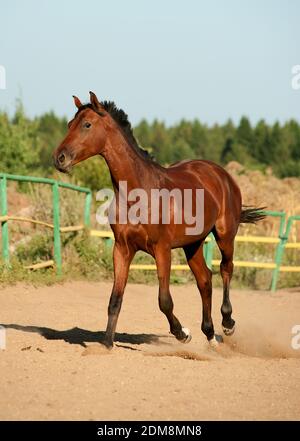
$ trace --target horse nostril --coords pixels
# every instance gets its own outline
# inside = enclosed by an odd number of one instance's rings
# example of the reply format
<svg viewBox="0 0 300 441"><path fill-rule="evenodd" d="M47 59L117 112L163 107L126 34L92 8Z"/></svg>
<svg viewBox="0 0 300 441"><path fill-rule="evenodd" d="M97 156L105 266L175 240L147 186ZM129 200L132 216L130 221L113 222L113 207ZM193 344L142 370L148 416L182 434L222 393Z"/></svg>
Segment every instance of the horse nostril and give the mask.
<svg viewBox="0 0 300 441"><path fill-rule="evenodd" d="M61 153L58 158L59 163L62 164L64 163L65 159L65 154L63 153Z"/></svg>

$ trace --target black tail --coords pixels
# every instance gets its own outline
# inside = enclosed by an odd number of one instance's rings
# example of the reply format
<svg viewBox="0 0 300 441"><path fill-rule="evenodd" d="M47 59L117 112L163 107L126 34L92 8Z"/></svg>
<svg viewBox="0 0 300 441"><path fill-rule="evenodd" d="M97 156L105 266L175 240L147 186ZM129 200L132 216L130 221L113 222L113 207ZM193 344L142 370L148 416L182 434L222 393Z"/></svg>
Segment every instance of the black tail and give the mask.
<svg viewBox="0 0 300 441"><path fill-rule="evenodd" d="M243 206L241 212L240 223L255 223L265 218L267 216L261 212L267 207L262 207L258 208L249 206Z"/></svg>

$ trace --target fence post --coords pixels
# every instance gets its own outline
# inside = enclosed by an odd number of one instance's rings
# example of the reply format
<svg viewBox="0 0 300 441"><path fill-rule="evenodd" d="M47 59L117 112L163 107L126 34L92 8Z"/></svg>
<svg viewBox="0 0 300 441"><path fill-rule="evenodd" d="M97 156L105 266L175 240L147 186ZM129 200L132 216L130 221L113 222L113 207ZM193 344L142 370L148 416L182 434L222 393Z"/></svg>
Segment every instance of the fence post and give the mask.
<svg viewBox="0 0 300 441"><path fill-rule="evenodd" d="M206 263L207 261L207 246L208 242L205 241L203 245L203 255L204 257Z"/></svg>
<svg viewBox="0 0 300 441"><path fill-rule="evenodd" d="M54 259L56 266L58 276L62 274L62 265L61 248L60 225L60 214L59 191L59 186L57 182L52 185L53 207L53 214L54 236Z"/></svg>
<svg viewBox="0 0 300 441"><path fill-rule="evenodd" d="M207 242L206 247L205 254L206 264L209 269L212 269L212 264L214 245L214 239L212 234L211 233L208 237L210 240Z"/></svg>
<svg viewBox="0 0 300 441"><path fill-rule="evenodd" d="M286 228L284 234L282 234L280 243L276 251L276 267L273 273L272 281L271 290L274 291L276 290L276 286L280 269L280 267L285 247L289 237L293 222L293 221L298 220L300 220L300 216L298 215L293 215L288 218Z"/></svg>
<svg viewBox="0 0 300 441"><path fill-rule="evenodd" d="M286 219L286 214L282 213L280 221L279 232L279 237L280 241L276 248L275 255L275 264L276 266L272 272L271 289L272 292L275 292L278 280L280 269L280 267L282 260L286 243L288 239L288 237L286 237L286 233L284 231Z"/></svg>
<svg viewBox="0 0 300 441"><path fill-rule="evenodd" d="M280 240L280 241L277 247L275 255L275 264L276 266L273 271L271 285L271 291L275 293L276 289L279 273L283 255L285 247L285 245L287 241L287 237L281 235Z"/></svg>
<svg viewBox="0 0 300 441"><path fill-rule="evenodd" d="M92 196L91 192L87 193L86 193L84 211L84 223L85 227L90 227L90 214L91 208Z"/></svg>
<svg viewBox="0 0 300 441"><path fill-rule="evenodd" d="M1 222L2 240L2 256L5 263L5 264L9 264L9 242L8 225L8 221L6 220ZM1 215L6 217L7 213L7 180L6 176L4 176L0 178L0 187L1 209Z"/></svg>

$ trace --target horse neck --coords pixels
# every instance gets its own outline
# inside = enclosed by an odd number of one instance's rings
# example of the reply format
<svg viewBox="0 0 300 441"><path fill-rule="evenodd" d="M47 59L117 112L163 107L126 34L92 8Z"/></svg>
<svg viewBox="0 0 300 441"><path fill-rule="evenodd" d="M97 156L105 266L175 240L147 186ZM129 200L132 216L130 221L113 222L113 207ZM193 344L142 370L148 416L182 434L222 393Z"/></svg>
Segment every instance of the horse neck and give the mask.
<svg viewBox="0 0 300 441"><path fill-rule="evenodd" d="M118 185L120 181L126 181L128 190L129 191L134 188L142 188L145 182L145 178L149 173L152 168L151 163L141 156L127 140L124 135L120 131L120 129L116 130L114 126L109 132L104 152L102 154L109 168L113 185L116 191L118 190Z"/></svg>

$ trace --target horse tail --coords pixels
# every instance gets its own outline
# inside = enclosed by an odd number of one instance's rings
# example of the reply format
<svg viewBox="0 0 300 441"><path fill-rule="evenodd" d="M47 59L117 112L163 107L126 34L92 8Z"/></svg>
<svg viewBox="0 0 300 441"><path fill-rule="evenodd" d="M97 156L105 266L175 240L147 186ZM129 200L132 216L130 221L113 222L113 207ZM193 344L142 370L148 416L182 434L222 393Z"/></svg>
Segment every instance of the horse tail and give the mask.
<svg viewBox="0 0 300 441"><path fill-rule="evenodd" d="M254 223L254 224L259 221L264 219L267 215L262 212L266 207L255 207L247 206L243 205L242 208L240 219L240 223Z"/></svg>

